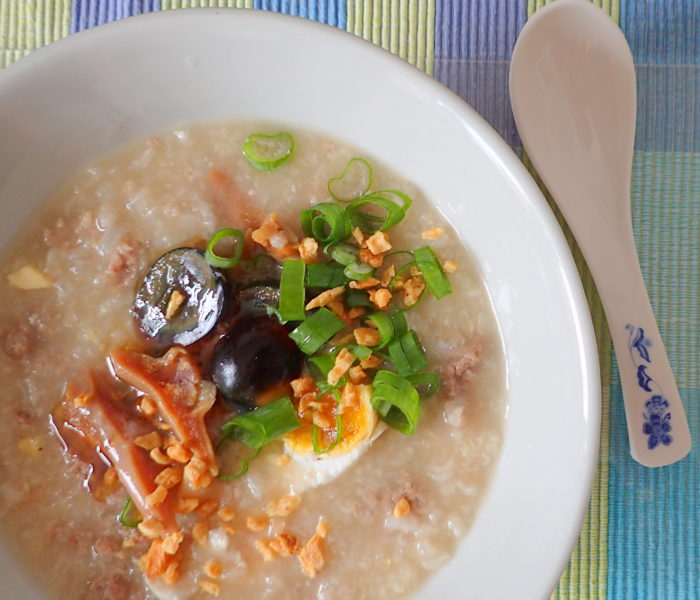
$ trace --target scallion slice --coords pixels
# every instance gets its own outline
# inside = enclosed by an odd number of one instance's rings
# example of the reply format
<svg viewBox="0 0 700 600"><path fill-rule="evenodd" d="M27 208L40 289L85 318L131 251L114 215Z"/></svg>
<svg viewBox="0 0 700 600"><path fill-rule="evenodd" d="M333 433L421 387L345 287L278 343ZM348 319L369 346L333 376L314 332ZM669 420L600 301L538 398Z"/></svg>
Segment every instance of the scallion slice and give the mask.
<svg viewBox="0 0 700 600"><path fill-rule="evenodd" d="M306 266L306 286L310 288L320 288L329 289L343 285L348 281L344 274L344 266L333 264L311 264Z"/></svg>
<svg viewBox="0 0 700 600"><path fill-rule="evenodd" d="M348 279L362 281L371 277L374 273L374 268L367 264L363 263L353 263L346 266L344 270L344 274Z"/></svg>
<svg viewBox="0 0 700 600"><path fill-rule="evenodd" d="M331 248L330 253L331 258L340 264L347 266L357 262L359 251L357 247L351 244L343 242Z"/></svg>
<svg viewBox="0 0 700 600"><path fill-rule="evenodd" d="M348 202L361 197L365 195L371 186L372 180L372 167L368 162L361 158L355 158L351 159L344 168L343 173L339 176L331 179L328 183L328 190L330 195L336 200L344 202Z"/></svg>
<svg viewBox="0 0 700 600"><path fill-rule="evenodd" d="M448 294L452 293L452 287L433 251L429 246L420 248L413 251L417 267L423 275L427 286L437 299L440 299Z"/></svg>
<svg viewBox="0 0 700 600"><path fill-rule="evenodd" d="M292 135L287 132L281 132L274 135L269 135L256 133L248 136L243 145L243 152L248 161L258 170L269 171L279 166L289 160L294 150L294 140Z"/></svg>
<svg viewBox="0 0 700 600"><path fill-rule="evenodd" d="M373 233L377 231L384 231L397 224L404 218L406 212L412 203L412 199L406 194L397 190L380 190L366 195L350 203L346 209L354 226L358 226L366 233ZM382 216L361 210L363 207L376 210L384 215Z"/></svg>
<svg viewBox="0 0 700 600"><path fill-rule="evenodd" d="M345 293L345 302L348 307L365 307L370 308L374 306L369 299L369 295L367 291L361 290L347 289Z"/></svg>
<svg viewBox="0 0 700 600"><path fill-rule="evenodd" d="M437 372L425 372L408 376L407 379L418 391L422 397L427 397L433 395L439 390L440 384L440 378Z"/></svg>
<svg viewBox="0 0 700 600"><path fill-rule="evenodd" d="M322 354L311 357L308 360L310 366L314 368L317 373L312 373L317 376L315 378L326 383L328 374L333 367L335 362L335 354Z"/></svg>
<svg viewBox="0 0 700 600"><path fill-rule="evenodd" d="M390 317L393 325L395 337L400 337L408 331L408 327L404 311L395 311Z"/></svg>
<svg viewBox="0 0 700 600"><path fill-rule="evenodd" d="M340 243L349 238L352 232L352 225L349 217L343 208L333 203L319 203L301 211L300 218L302 229L306 236L313 237L323 245Z"/></svg>
<svg viewBox="0 0 700 600"><path fill-rule="evenodd" d="M396 273L389 283L388 288L392 293L396 291L395 284L398 278L402 277L404 272L412 267L417 267L416 261L411 261L401 266L396 272ZM423 302L427 296L428 289L427 285L415 303L409 306L397 307L392 298L392 306L398 311L405 311L413 309Z"/></svg>
<svg viewBox="0 0 700 600"><path fill-rule="evenodd" d="M243 414L221 425L221 436L231 440L236 440L256 449L262 448L276 438L299 427L300 423L293 405L288 395L280 398L262 406L251 412Z"/></svg>
<svg viewBox="0 0 700 600"><path fill-rule="evenodd" d="M302 321L305 317L305 289L304 285L305 279L305 264L303 260L293 259L288 259L283 262L280 285L280 296L278 312L281 321Z"/></svg>
<svg viewBox="0 0 700 600"><path fill-rule="evenodd" d="M408 380L389 371L379 370L373 381L373 392L371 400L372 405L385 422L402 433L409 435L414 433L420 414L420 400L418 392Z"/></svg>
<svg viewBox="0 0 700 600"><path fill-rule="evenodd" d="M378 350L384 347L395 337L394 325L391 317L384 312L380 312L378 311L367 316L366 319L372 322L376 327L380 336L380 342L376 347Z"/></svg>
<svg viewBox="0 0 700 600"><path fill-rule="evenodd" d="M341 411L336 409L336 436L333 442L323 450L320 446L319 433L319 427L313 423L312 427L312 439L313 449L315 454L324 454L333 450L342 439L343 432ZM335 397L336 405L340 402L340 393L335 387L331 391Z"/></svg>
<svg viewBox="0 0 700 600"><path fill-rule="evenodd" d="M309 355L313 354L317 351L334 335L346 326L344 322L329 310L325 308L320 308L305 320L295 329L288 335L305 354Z"/></svg>
<svg viewBox="0 0 700 600"><path fill-rule="evenodd" d="M205 257L208 263L213 266L219 268L234 268L239 262L243 253L244 241L244 235L240 230L231 228L224 228L217 231L206 246ZM233 238L235 245L232 257L224 257L216 254L214 250L217 243L226 238Z"/></svg>
<svg viewBox="0 0 700 600"><path fill-rule="evenodd" d="M366 346L353 344L348 344L347 348L357 359L361 360L365 360L369 358L372 354L372 349Z"/></svg>
<svg viewBox="0 0 700 600"><path fill-rule="evenodd" d="M394 339L388 346L389 355L399 375L406 377L414 374L427 367L428 362L417 335L414 330L409 330L399 337Z"/></svg>
<svg viewBox="0 0 700 600"><path fill-rule="evenodd" d="M405 217L405 210L402 206L392 199L386 198L380 195L383 192L375 192L353 201L346 208L347 213L353 226L359 227L366 233L373 233L377 231L384 231L397 224ZM375 215L360 209L364 207L370 208L375 207L383 210L385 214L382 216ZM410 205L410 201L406 204Z"/></svg>
<svg viewBox="0 0 700 600"><path fill-rule="evenodd" d="M124 526L131 528L136 528L143 519L133 505L133 501L129 495L118 517L119 522Z"/></svg>

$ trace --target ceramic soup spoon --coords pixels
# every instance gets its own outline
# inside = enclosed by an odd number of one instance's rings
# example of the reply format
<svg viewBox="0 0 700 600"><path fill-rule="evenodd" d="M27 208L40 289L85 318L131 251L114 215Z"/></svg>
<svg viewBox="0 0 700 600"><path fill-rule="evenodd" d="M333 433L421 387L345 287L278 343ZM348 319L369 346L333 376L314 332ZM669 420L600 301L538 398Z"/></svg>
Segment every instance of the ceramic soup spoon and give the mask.
<svg viewBox="0 0 700 600"><path fill-rule="evenodd" d="M691 441L683 406L648 298L638 260L631 223L630 181L636 114L636 81L632 55L622 32L606 14L587 0L560 0L538 11L522 30L513 53L510 74L510 93L516 124L529 157L560 208L578 242L598 288L610 329L620 371L632 457L645 466L663 466L679 460L689 453Z"/></svg>

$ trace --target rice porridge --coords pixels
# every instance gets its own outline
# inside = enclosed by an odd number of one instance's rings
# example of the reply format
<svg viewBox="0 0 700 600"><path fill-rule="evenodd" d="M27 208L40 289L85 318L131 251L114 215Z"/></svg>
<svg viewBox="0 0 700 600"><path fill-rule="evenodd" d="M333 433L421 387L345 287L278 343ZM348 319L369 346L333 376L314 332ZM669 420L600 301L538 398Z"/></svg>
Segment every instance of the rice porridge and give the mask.
<svg viewBox="0 0 700 600"><path fill-rule="evenodd" d="M4 537L53 597L92 600L222 598L348 600L410 597L433 572L450 559L478 509L499 454L506 403L503 349L490 302L474 263L455 231L414 185L370 157L323 135L251 122L204 124L144 140L89 165L60 190L23 230L2 261L0 337L0 513Z"/></svg>

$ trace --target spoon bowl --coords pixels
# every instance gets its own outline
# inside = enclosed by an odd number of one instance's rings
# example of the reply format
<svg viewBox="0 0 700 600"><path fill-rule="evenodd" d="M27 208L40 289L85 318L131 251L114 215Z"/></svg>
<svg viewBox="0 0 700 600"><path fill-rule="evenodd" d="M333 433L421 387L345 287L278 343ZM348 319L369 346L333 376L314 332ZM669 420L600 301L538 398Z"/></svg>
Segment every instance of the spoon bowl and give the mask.
<svg viewBox="0 0 700 600"><path fill-rule="evenodd" d="M606 314L620 370L632 457L645 466L662 466L682 459L690 450L690 436L684 410L649 301L638 260L630 215L630 184L636 116L636 79L632 55L622 32L606 14L587 0L559 0L537 12L523 28L512 55L510 75L510 94L516 124L527 153L560 208L579 245L595 280Z"/></svg>

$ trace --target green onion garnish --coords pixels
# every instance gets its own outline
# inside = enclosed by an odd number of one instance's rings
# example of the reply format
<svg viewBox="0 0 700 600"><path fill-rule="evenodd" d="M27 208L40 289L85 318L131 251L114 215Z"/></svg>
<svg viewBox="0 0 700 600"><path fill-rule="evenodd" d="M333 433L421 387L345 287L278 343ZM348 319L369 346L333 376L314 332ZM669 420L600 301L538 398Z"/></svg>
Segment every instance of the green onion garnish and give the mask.
<svg viewBox="0 0 700 600"><path fill-rule="evenodd" d="M335 354L322 354L311 357L308 360L309 364L317 371L316 375L319 375L315 378L325 382L327 381L328 374L333 367L335 362Z"/></svg>
<svg viewBox="0 0 700 600"><path fill-rule="evenodd" d="M243 147L243 152L248 161L258 170L269 171L279 166L288 160L294 151L294 140L291 134L287 132L281 132L274 135L256 134L251 134L245 141Z"/></svg>
<svg viewBox="0 0 700 600"><path fill-rule="evenodd" d="M299 321L305 319L305 289L304 285L305 279L305 264L303 260L293 259L288 259L283 262L280 285L280 296L278 313L282 321Z"/></svg>
<svg viewBox="0 0 700 600"><path fill-rule="evenodd" d="M250 463L258 457L262 450L262 446L261 448L256 449L254 453L248 456L244 457L241 461L241 465L238 471L234 473L219 473L216 478L223 481L231 481L239 478L247 473L249 469Z"/></svg>
<svg viewBox="0 0 700 600"><path fill-rule="evenodd" d="M299 427L300 423L289 396L284 396L260 407L251 412L243 414L221 425L221 435L227 439L239 441L255 449L262 448L276 438Z"/></svg>
<svg viewBox="0 0 700 600"><path fill-rule="evenodd" d="M131 528L136 528L143 519L136 508L133 505L132 497L128 497L118 517L119 522L124 526Z"/></svg>
<svg viewBox="0 0 700 600"><path fill-rule="evenodd" d="M313 449L315 454L324 454L329 452L335 448L342 438L343 433L342 424L342 419L340 410L336 410L336 436L333 442L329 446L321 450L319 436L319 427L312 423L312 439ZM336 406L340 400L340 395L337 389L331 389L336 401Z"/></svg>
<svg viewBox="0 0 700 600"><path fill-rule="evenodd" d="M345 296L344 296L346 305L351 308L354 307L365 307L370 308L374 306L369 299L369 295L367 291L363 290L346 289Z"/></svg>
<svg viewBox="0 0 700 600"><path fill-rule="evenodd" d="M415 331L410 330L399 337L394 339L388 346L389 355L399 375L404 376L413 375L428 366L428 362L422 347Z"/></svg>
<svg viewBox="0 0 700 600"><path fill-rule="evenodd" d="M388 288L392 293L395 292L395 283L398 278L402 276L405 271L417 265L415 261L411 261L401 266L397 271L388 284ZM415 303L409 306L403 306L402 308L396 307L392 299L392 305L399 311L405 311L413 309L423 302L427 296L428 289L427 285Z"/></svg>
<svg viewBox="0 0 700 600"><path fill-rule="evenodd" d="M346 326L344 322L328 309L324 308L320 308L305 320L295 329L288 335L306 355L311 355L317 351L334 335Z"/></svg>
<svg viewBox="0 0 700 600"><path fill-rule="evenodd" d="M348 344L347 348L357 359L362 360L367 360L372 354L372 349L366 346L353 344Z"/></svg>
<svg viewBox="0 0 700 600"><path fill-rule="evenodd" d="M414 433L420 414L420 400L418 392L408 380L389 371L379 370L373 381L373 391L371 403L385 422L402 433L407 434Z"/></svg>
<svg viewBox="0 0 700 600"><path fill-rule="evenodd" d="M331 258L340 264L347 266L357 262L358 260L359 251L357 247L345 242L332 247L330 254Z"/></svg>
<svg viewBox="0 0 700 600"><path fill-rule="evenodd" d="M313 237L323 245L339 243L349 238L352 232L352 225L350 219L343 208L335 204L329 203L319 203L301 211L300 216L301 225L304 233L307 236Z"/></svg>
<svg viewBox="0 0 700 600"><path fill-rule="evenodd" d="M425 372L408 376L407 379L419 392L420 396L425 397L431 396L439 390L440 384L440 379L438 373L434 372Z"/></svg>
<svg viewBox="0 0 700 600"><path fill-rule="evenodd" d="M372 180L372 167L368 162L361 158L352 158L345 167L341 175L328 181L328 190L330 195L336 200L344 202L348 202L361 197L365 195L371 186Z"/></svg>
<svg viewBox="0 0 700 600"><path fill-rule="evenodd" d="M388 344L395 336L395 331L394 324L391 317L384 312L375 312L366 317L366 319L372 322L376 327L380 336L380 343L375 347L378 349L382 348Z"/></svg>
<svg viewBox="0 0 700 600"><path fill-rule="evenodd" d="M394 336L397 337L401 336L408 331L408 327L404 311L397 311L390 315L394 330Z"/></svg>
<svg viewBox="0 0 700 600"><path fill-rule="evenodd" d="M437 299L439 299L451 293L452 289L451 285L436 257L433 251L429 246L421 247L413 252L418 269L422 272L424 278L427 286Z"/></svg>
<svg viewBox="0 0 700 600"><path fill-rule="evenodd" d="M240 230L231 228L223 228L216 232L207 245L205 253L205 258L210 265L220 268L234 268L239 262L243 253L244 241L244 235ZM216 244L224 238L233 238L235 242L233 256L229 257L224 257L217 255L214 251Z"/></svg>
<svg viewBox="0 0 700 600"><path fill-rule="evenodd" d="M329 289L343 285L348 281L344 274L344 269L343 265L329 264L311 264L306 266L306 286L310 288L318 288Z"/></svg>
<svg viewBox="0 0 700 600"><path fill-rule="evenodd" d="M353 263L346 266L344 270L344 274L348 279L362 281L371 277L374 273L374 268L367 264L363 263Z"/></svg>
<svg viewBox="0 0 700 600"><path fill-rule="evenodd" d="M411 198L402 192L394 190L385 190L372 193L351 202L346 209L353 226L358 226L366 233L373 233L377 231L384 231L397 224L405 217L406 210L410 207L412 202ZM375 207L383 210L386 214L382 217L360 210L368 204L367 208Z"/></svg>
<svg viewBox="0 0 700 600"><path fill-rule="evenodd" d="M218 474L218 480L227 481L239 478L247 472L250 464L260 453L263 447L278 437L298 428L300 424L295 410L289 397L284 396L268 404L261 406L253 411L239 416L223 424L220 429L223 439L239 441L254 449L255 453L242 459L241 467L234 474Z"/></svg>

